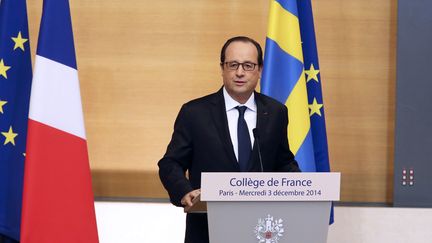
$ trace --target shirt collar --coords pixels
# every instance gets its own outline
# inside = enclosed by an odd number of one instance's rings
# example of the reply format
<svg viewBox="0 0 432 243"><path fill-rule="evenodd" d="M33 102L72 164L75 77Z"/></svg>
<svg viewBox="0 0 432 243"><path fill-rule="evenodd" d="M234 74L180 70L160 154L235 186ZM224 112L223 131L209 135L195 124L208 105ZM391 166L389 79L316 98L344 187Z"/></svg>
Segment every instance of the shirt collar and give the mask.
<svg viewBox="0 0 432 243"><path fill-rule="evenodd" d="M255 112L257 111L257 109L254 96L254 92L253 92L245 104L241 104L232 98L227 92L225 87L223 87L223 92L226 110L227 111L233 109L238 106L245 106L249 109Z"/></svg>

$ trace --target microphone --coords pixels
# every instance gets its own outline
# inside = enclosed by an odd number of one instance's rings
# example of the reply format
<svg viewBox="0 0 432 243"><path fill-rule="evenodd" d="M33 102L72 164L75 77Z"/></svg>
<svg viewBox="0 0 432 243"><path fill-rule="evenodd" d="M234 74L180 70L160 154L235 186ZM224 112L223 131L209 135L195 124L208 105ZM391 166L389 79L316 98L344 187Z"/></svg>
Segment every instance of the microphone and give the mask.
<svg viewBox="0 0 432 243"><path fill-rule="evenodd" d="M258 151L259 160L261 168L261 172L264 172L263 167L261 152L260 146L259 143L259 133L257 128L255 128L251 131L253 131L254 138L256 142Z"/></svg>

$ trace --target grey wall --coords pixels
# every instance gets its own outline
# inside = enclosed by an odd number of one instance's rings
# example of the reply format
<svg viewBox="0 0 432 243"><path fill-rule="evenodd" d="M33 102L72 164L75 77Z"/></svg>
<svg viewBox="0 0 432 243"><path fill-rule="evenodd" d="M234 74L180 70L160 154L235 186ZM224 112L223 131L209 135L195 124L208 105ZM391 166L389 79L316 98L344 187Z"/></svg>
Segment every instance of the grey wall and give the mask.
<svg viewBox="0 0 432 243"><path fill-rule="evenodd" d="M398 34L397 57L396 114L394 181L394 206L432 207L432 88L432 0L398 0ZM406 174L402 173L405 169ZM407 178L403 179L404 174Z"/></svg>

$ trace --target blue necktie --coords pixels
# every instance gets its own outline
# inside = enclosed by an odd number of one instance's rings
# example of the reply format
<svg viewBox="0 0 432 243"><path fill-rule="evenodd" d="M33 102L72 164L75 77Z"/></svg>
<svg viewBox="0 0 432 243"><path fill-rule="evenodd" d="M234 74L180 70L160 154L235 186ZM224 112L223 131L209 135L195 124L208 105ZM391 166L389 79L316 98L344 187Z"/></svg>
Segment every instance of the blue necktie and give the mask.
<svg viewBox="0 0 432 243"><path fill-rule="evenodd" d="M246 106L237 106L236 108L239 112L238 124L237 128L238 144L238 160L240 168L240 171L244 172L247 171L247 167L249 160L252 148L251 147L251 142L248 127L246 122L244 118L244 115L247 108Z"/></svg>

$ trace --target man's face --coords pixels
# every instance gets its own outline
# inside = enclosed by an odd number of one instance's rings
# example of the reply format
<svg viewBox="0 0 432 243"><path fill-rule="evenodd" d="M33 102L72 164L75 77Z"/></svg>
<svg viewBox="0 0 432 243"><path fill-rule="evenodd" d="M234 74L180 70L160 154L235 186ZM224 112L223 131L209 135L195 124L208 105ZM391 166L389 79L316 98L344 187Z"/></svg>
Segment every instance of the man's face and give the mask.
<svg viewBox="0 0 432 243"><path fill-rule="evenodd" d="M248 71L244 70L242 65L238 66L237 70L231 70L227 64L223 64L221 68L224 86L231 97L241 103L245 103L255 89L257 83L260 78L261 74L261 67L256 65L253 71ZM257 64L257 59L258 54L255 46L251 43L247 42L243 42L237 41L238 42L233 42L226 48L225 55L225 63L232 63L230 62Z"/></svg>

